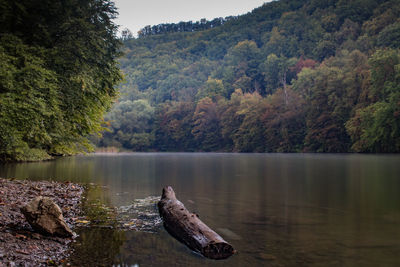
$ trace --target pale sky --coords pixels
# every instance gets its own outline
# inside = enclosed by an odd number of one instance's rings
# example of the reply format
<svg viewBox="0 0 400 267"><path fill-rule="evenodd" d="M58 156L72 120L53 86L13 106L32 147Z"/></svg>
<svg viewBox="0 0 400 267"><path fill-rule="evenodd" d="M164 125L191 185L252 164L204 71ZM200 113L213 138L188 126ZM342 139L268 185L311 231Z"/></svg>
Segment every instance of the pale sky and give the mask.
<svg viewBox="0 0 400 267"><path fill-rule="evenodd" d="M214 18L245 14L260 6L265 2L270 2L270 0L114 0L119 13L118 17L115 21L116 25L121 25L119 30L126 28L130 29L134 35L142 28L147 25L155 25L163 23L176 23L182 21L198 21L202 18L209 20Z"/></svg>

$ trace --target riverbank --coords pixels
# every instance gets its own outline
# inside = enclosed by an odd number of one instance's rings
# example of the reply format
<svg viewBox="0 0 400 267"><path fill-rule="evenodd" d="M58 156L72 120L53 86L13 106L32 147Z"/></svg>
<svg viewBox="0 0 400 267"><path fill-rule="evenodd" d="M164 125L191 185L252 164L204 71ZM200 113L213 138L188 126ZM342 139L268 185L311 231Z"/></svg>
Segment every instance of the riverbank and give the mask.
<svg viewBox="0 0 400 267"><path fill-rule="evenodd" d="M64 238L45 236L32 230L31 226L29 225L20 211L20 207L29 202L38 196L50 197L62 210L65 221L74 231L74 225L77 218L81 212L81 204L82 194L84 190L82 186L68 182L64 183L48 181L11 180L0 178L0 267L5 266L37 266L58 265L62 264L69 255L70 251L70 244L74 238Z"/></svg>

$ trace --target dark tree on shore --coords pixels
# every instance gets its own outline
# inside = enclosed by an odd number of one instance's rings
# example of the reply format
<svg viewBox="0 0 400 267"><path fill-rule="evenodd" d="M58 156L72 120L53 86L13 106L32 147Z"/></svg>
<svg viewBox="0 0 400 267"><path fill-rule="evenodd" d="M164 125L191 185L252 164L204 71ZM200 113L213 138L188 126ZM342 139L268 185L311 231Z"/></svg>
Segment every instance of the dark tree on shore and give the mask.
<svg viewBox="0 0 400 267"><path fill-rule="evenodd" d="M115 60L119 55L120 42L116 37L117 26L111 21L117 14L114 2L107 0L0 0L0 155L0 160L27 160L48 158L52 155L72 154L90 148L86 136L102 129L101 125L103 113L109 108L116 93L114 87L121 77Z"/></svg>

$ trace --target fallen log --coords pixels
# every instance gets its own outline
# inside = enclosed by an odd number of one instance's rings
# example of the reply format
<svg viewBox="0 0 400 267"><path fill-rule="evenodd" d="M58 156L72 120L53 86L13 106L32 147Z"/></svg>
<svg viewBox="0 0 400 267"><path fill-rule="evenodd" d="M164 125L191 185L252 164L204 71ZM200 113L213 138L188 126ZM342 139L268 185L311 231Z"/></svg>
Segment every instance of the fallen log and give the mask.
<svg viewBox="0 0 400 267"><path fill-rule="evenodd" d="M211 229L199 219L197 214L190 213L180 201L176 197L172 187L168 186L163 188L161 200L158 203L158 207L160 215L162 218L166 229L170 234L193 250L200 253L207 258L216 259L225 259L236 253L233 247L228 243L224 239Z"/></svg>

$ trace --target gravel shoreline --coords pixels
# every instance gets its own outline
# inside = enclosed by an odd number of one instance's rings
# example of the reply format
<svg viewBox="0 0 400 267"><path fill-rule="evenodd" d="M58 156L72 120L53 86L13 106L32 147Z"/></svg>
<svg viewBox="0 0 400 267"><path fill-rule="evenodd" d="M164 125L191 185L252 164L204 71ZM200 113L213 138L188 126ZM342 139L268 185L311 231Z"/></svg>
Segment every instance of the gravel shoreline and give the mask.
<svg viewBox="0 0 400 267"><path fill-rule="evenodd" d="M38 196L43 196L51 198L54 202L60 206L65 220L72 230L74 230L74 224L81 212L81 205L82 195L84 188L77 184L67 182L63 183L50 181L13 180L0 178L0 267L7 266L37 266L60 265L65 263L70 253L70 244L74 238L63 238L47 236L42 235L32 230L31 226L27 223L24 217L20 211L20 207L29 202Z"/></svg>

